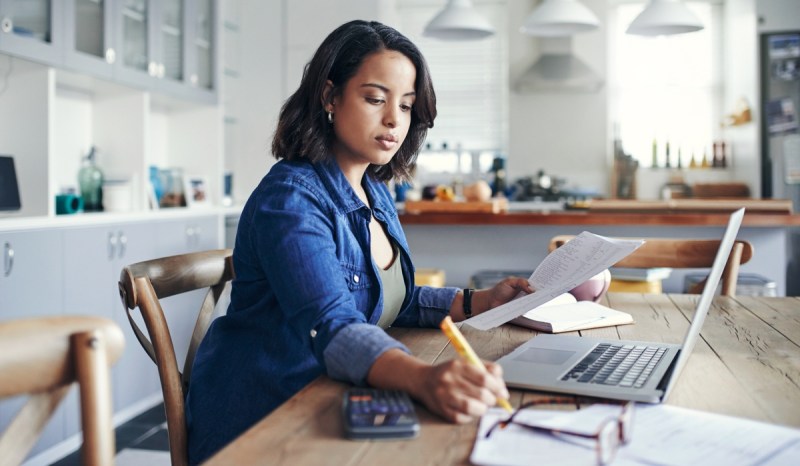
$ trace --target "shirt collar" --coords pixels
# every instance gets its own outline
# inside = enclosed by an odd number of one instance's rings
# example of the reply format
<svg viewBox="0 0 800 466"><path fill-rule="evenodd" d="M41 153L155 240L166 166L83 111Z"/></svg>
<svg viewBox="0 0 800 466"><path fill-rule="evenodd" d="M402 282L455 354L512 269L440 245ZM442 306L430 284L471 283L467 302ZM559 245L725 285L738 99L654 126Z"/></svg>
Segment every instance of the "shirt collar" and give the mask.
<svg viewBox="0 0 800 466"><path fill-rule="evenodd" d="M313 165L330 194L335 203L343 212L348 213L363 208L369 208L358 197L352 188L336 162L335 158L331 157ZM386 212L388 208L386 199L380 193L379 187L380 181L374 179L368 174L364 176L363 186L372 204L372 208L379 211Z"/></svg>

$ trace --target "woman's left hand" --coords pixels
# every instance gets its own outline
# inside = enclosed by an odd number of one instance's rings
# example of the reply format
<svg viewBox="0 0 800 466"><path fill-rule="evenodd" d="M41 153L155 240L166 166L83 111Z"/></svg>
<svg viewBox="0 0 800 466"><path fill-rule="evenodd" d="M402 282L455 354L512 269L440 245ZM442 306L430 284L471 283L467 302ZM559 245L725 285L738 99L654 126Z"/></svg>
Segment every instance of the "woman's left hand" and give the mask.
<svg viewBox="0 0 800 466"><path fill-rule="evenodd" d="M506 303L513 299L521 292L528 294L534 291L527 279L518 277L508 277L498 283L488 291L488 308L491 309Z"/></svg>

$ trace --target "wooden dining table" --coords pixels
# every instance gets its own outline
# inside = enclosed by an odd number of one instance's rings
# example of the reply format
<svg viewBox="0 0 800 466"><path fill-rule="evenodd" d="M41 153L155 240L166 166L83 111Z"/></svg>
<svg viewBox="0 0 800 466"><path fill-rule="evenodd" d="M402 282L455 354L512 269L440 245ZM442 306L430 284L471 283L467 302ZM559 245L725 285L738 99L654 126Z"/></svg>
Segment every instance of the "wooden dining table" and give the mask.
<svg viewBox="0 0 800 466"><path fill-rule="evenodd" d="M666 404L800 428L800 297L765 297L737 296L715 298L697 344ZM452 424L431 413L421 404L415 405L421 426L419 437L408 440L378 441L345 440L342 419L342 397L349 385L322 375L211 458L207 465L385 465L389 464L426 465L468 464L478 426L478 420L465 424ZM684 339L699 295L610 293L603 298L603 304L634 315L634 324L575 332L583 336L679 343ZM494 361L536 335L535 331L509 324L487 331L480 331L462 324L460 329L481 358ZM415 356L433 364L454 358L458 355L439 329L391 328L389 333L408 347ZM511 388L511 405L516 406L545 394Z"/></svg>

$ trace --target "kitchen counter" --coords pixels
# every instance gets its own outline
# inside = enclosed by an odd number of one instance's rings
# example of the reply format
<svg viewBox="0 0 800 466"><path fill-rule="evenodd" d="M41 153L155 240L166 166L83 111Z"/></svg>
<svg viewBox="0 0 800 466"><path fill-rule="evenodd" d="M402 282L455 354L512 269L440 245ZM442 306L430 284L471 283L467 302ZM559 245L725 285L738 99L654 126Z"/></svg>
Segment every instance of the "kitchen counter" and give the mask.
<svg viewBox="0 0 800 466"><path fill-rule="evenodd" d="M445 272L445 283L450 286L468 286L472 275L485 270L531 271L545 258L550 237L565 234L578 234L583 231L615 237L720 238L730 215L724 212L680 212L657 210L650 212L602 212L582 210L560 210L520 211L512 204L509 212L497 214L483 213L446 213L432 212L416 214L402 213L400 218L417 267L439 269ZM789 233L800 228L800 214L747 211L738 238L751 242L754 248L754 257L740 268L741 273L754 273L775 282L778 295L785 295L787 282L798 279L794 274L792 251L789 245ZM687 274L700 272L689 269L674 272L663 284L666 292L682 292Z"/></svg>
<svg viewBox="0 0 800 466"><path fill-rule="evenodd" d="M728 214L722 213L670 213L664 212L640 213L619 213L580 211L546 211L526 212L513 210L507 213L494 214L482 213L424 213L416 214L400 213L400 220L403 225L603 225L630 226L723 226L727 224ZM743 227L781 227L800 226L800 214L748 213L744 216Z"/></svg>

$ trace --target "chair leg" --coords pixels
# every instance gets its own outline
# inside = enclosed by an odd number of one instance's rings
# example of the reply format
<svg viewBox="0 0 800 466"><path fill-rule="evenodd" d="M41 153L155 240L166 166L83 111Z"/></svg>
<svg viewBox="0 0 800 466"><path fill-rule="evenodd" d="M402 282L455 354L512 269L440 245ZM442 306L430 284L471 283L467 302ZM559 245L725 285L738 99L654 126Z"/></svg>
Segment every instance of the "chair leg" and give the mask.
<svg viewBox="0 0 800 466"><path fill-rule="evenodd" d="M722 278L722 287L721 294L724 296L735 296L738 279L739 270L743 249L743 245L739 243L735 243L732 249L727 262L726 263Z"/></svg>
<svg viewBox="0 0 800 466"><path fill-rule="evenodd" d="M80 388L81 412L83 435L82 457L84 465L93 466L113 465L115 453L115 442L112 421L112 412L110 376L104 338L100 331L89 331L75 334L71 336L76 375Z"/></svg>

